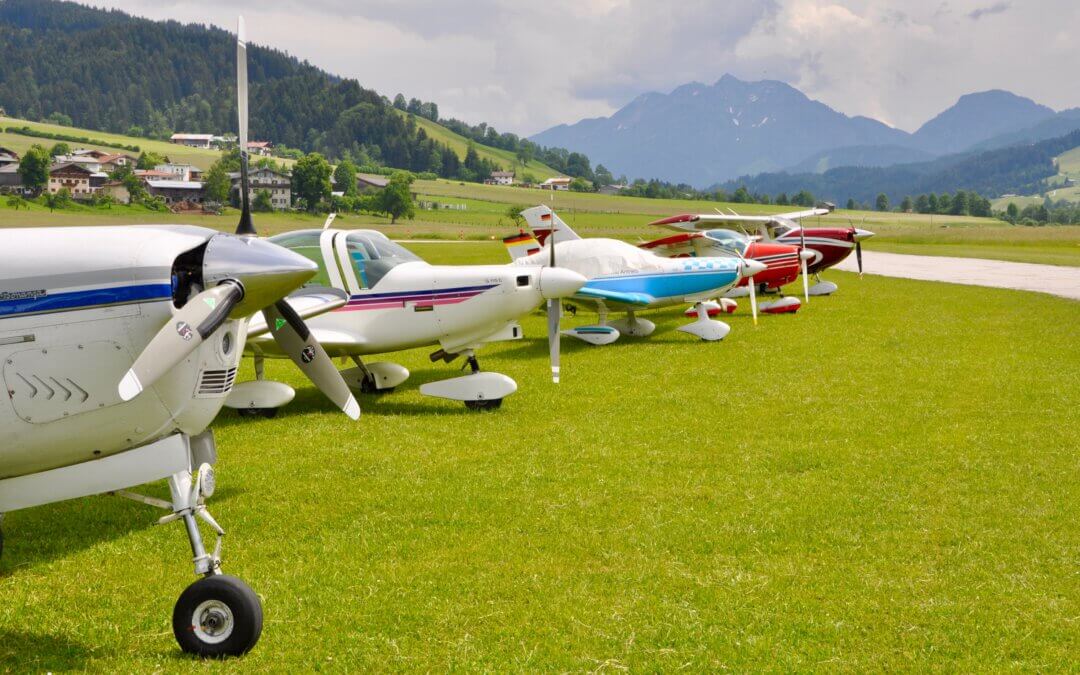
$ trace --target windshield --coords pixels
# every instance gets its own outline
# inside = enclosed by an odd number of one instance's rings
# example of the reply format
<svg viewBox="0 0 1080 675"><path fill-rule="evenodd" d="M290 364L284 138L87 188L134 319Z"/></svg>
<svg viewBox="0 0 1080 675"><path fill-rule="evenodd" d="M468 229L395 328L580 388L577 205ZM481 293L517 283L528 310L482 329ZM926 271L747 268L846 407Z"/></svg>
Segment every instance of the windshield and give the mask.
<svg viewBox="0 0 1080 675"><path fill-rule="evenodd" d="M731 251L742 254L749 243L750 239L746 234L732 230L718 229L706 231L706 237L720 246Z"/></svg>
<svg viewBox="0 0 1080 675"><path fill-rule="evenodd" d="M358 281L363 288L372 288L393 268L403 263L421 261L419 257L401 246L379 235L359 233L349 233L345 239L349 257L354 267Z"/></svg>
<svg viewBox="0 0 1080 675"><path fill-rule="evenodd" d="M318 271L312 278L305 283L303 287L332 287L320 246L320 239L321 231L315 230L308 230L282 234L269 238L269 241L302 255L318 265Z"/></svg>

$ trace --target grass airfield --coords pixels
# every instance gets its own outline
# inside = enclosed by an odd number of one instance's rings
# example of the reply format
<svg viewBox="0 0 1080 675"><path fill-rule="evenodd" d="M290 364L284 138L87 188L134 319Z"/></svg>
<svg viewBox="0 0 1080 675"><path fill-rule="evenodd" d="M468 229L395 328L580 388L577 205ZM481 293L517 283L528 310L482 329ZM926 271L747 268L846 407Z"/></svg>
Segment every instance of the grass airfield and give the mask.
<svg viewBox="0 0 1080 675"><path fill-rule="evenodd" d="M219 487L210 508L226 529L225 570L246 579L263 598L267 620L262 642L244 659L198 665L208 671L565 670L1054 670L1070 668L1080 647L1080 583L1076 570L1080 525L1077 303L1035 294L831 273L841 290L832 298L816 298L796 316L764 317L756 329L743 311L726 319L734 331L720 344L706 344L672 329L686 321L678 310L646 313L659 327L654 336L597 349L565 338L562 385L550 384L542 313L524 320L526 339L482 350L481 365L515 377L521 389L499 411L479 414L417 393L419 383L453 375L455 366L431 365L424 349L387 357L412 369L412 379L394 394L360 397L365 416L351 424L284 362L268 363L268 375L298 387L298 399L274 420L245 420L226 411L217 422ZM168 620L177 595L193 579L181 526L149 527L157 512L123 500L100 497L13 513L5 519L6 545L0 575L0 670L191 671L173 642ZM501 262L499 244L412 245L433 262ZM563 327L595 320L585 311Z"/></svg>

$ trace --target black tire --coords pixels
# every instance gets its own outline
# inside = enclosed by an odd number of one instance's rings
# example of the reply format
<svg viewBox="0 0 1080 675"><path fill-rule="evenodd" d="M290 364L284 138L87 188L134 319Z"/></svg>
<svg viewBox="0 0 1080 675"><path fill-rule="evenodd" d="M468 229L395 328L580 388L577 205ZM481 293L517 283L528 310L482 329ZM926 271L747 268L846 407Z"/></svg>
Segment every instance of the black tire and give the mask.
<svg viewBox="0 0 1080 675"><path fill-rule="evenodd" d="M263 614L260 600L250 587L238 578L226 575L214 575L196 581L183 592L175 605L172 620L174 634L179 645L184 652L203 658L221 658L246 654L255 646L261 635L263 623Z"/></svg>
<svg viewBox="0 0 1080 675"><path fill-rule="evenodd" d="M501 407L503 399L495 399L471 401L463 401L466 407L471 410L494 410Z"/></svg>
<svg viewBox="0 0 1080 675"><path fill-rule="evenodd" d="M276 417L278 413L278 408L238 408L237 411L241 417L262 417L267 419L271 419Z"/></svg>

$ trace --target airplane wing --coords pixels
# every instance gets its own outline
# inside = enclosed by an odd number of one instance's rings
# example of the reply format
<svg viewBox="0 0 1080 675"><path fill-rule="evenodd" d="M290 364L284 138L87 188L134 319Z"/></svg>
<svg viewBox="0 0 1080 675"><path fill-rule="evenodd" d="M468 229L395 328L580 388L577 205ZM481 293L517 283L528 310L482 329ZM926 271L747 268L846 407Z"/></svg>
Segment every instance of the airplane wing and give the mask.
<svg viewBox="0 0 1080 675"><path fill-rule="evenodd" d="M726 214L722 213L702 214L684 214L653 221L650 225L659 226L681 231L694 231L713 228L730 229L736 229L749 224L767 224L785 220L792 220L796 221L803 218L815 216L828 215L832 211L824 208L816 208L795 212L764 215L742 215L734 213Z"/></svg>
<svg viewBox="0 0 1080 675"><path fill-rule="evenodd" d="M599 300L625 304L625 305L644 306L648 305L655 301L655 298L647 294L641 293L631 293L592 288L587 285L580 289L573 297L588 300Z"/></svg>
<svg viewBox="0 0 1080 675"><path fill-rule="evenodd" d="M303 290L284 299L301 318L305 320L336 309L348 303L349 296L345 291L334 288L314 288ZM269 328L262 313L256 313L249 322L248 339L258 338L269 334Z"/></svg>
<svg viewBox="0 0 1080 675"><path fill-rule="evenodd" d="M684 232L645 243L639 244L640 248L652 251L658 255L666 257L685 257L697 255L715 255L709 251L708 242L703 232Z"/></svg>

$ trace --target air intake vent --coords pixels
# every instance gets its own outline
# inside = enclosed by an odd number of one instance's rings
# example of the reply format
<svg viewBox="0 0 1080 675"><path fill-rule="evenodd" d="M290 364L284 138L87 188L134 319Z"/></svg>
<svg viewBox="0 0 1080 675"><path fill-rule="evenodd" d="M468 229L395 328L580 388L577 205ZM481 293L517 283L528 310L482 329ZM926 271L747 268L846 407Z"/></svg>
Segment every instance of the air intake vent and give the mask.
<svg viewBox="0 0 1080 675"><path fill-rule="evenodd" d="M235 367L230 369L210 370L205 370L201 374L197 391L197 397L208 397L228 394L231 390L235 381L237 370Z"/></svg>

